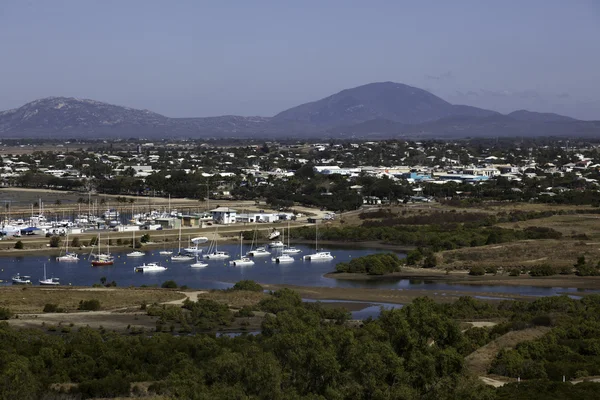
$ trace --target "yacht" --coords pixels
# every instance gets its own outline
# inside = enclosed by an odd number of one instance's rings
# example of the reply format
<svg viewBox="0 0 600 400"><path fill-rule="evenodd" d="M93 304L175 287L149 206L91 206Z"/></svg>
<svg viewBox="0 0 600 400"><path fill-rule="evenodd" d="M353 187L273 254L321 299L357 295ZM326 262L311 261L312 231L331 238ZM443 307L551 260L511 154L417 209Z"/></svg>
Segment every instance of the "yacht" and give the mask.
<svg viewBox="0 0 600 400"><path fill-rule="evenodd" d="M39 284L41 285L48 286L56 286L60 285L60 282L58 278L47 278L46 273L46 264L44 264L44 278L43 280L39 280Z"/></svg>
<svg viewBox="0 0 600 400"><path fill-rule="evenodd" d="M289 221L288 223L288 229L287 240L287 244L283 250L282 249L282 254L297 254L301 252L301 250L294 247L290 247L290 232Z"/></svg>
<svg viewBox="0 0 600 400"><path fill-rule="evenodd" d="M167 250L163 250L159 252L159 255L168 256L173 254L173 251Z"/></svg>
<svg viewBox="0 0 600 400"><path fill-rule="evenodd" d="M179 238L178 243L179 241L178 249L178 253L175 255L171 256L171 261L175 262L188 261L194 260L195 256L184 253L182 253L181 244L181 224L179 227Z"/></svg>
<svg viewBox="0 0 600 400"><path fill-rule="evenodd" d="M303 260L315 261L319 261L323 260L323 261L327 260L331 260L334 258L331 254L330 252L316 252L318 253L303 256Z"/></svg>
<svg viewBox="0 0 600 400"><path fill-rule="evenodd" d="M191 242L195 244L203 244L208 242L210 240L206 237L196 237L191 239Z"/></svg>
<svg viewBox="0 0 600 400"><path fill-rule="evenodd" d="M317 252L313 254L303 256L303 260L314 261L328 261L333 259L334 258L331 254L330 252L318 251L318 224L315 224L315 228L316 232L315 237L315 248Z"/></svg>
<svg viewBox="0 0 600 400"><path fill-rule="evenodd" d="M149 264L144 263L143 265L135 267L134 270L136 272L157 272L166 270L167 268L158 264L159 263L147 263Z"/></svg>
<svg viewBox="0 0 600 400"><path fill-rule="evenodd" d="M240 258L229 262L230 266L237 266L239 267L250 266L254 265L254 261L248 257L247 256L243 256L243 237L244 236L240 235Z"/></svg>
<svg viewBox="0 0 600 400"><path fill-rule="evenodd" d="M294 258L287 254L282 254L274 258L271 260L277 263L290 263L295 261Z"/></svg>
<svg viewBox="0 0 600 400"><path fill-rule="evenodd" d="M203 262L198 259L198 255L196 255L196 261L190 265L190 267L195 268L203 268L207 266L208 266L208 264Z"/></svg>
<svg viewBox="0 0 600 400"><path fill-rule="evenodd" d="M282 233L275 229L269 234L268 239L271 240L278 238L281 234Z"/></svg>
<svg viewBox="0 0 600 400"><path fill-rule="evenodd" d="M251 250L246 253L247 256L254 257L269 256L272 254L268 251L267 251L265 247L258 247L257 249Z"/></svg>
<svg viewBox="0 0 600 400"><path fill-rule="evenodd" d="M204 255L205 260L206 259L215 260L223 260L231 257L230 256L229 253L224 251L214 251L212 252Z"/></svg>
<svg viewBox="0 0 600 400"><path fill-rule="evenodd" d="M214 237L213 241L209 247L206 254L204 256L205 259L214 260L223 260L229 258L230 256L228 252L218 250L218 226L215 230Z"/></svg>
<svg viewBox="0 0 600 400"><path fill-rule="evenodd" d="M90 255L95 257L95 259L91 261L91 265L94 266L104 266L113 265L114 263L114 258L110 253L108 241L107 242L107 253L102 253L101 250L101 243L100 236L98 236L98 253L94 255L95 254Z"/></svg>
<svg viewBox="0 0 600 400"><path fill-rule="evenodd" d="M77 254L75 253L70 253L68 250L69 241L68 232L67 233L65 243L65 252L63 255L59 255L56 259L57 261L62 262L78 262L79 258Z"/></svg>
<svg viewBox="0 0 600 400"><path fill-rule="evenodd" d="M12 283L18 285L22 285L31 284L30 276L21 276L18 272L16 275L12 277Z"/></svg>
<svg viewBox="0 0 600 400"><path fill-rule="evenodd" d="M191 255L183 254L179 254L171 256L171 261L174 262L190 261L195 259L195 257Z"/></svg>
<svg viewBox="0 0 600 400"><path fill-rule="evenodd" d="M274 248L283 248L285 246L283 242L281 241L274 241L269 244L269 247Z"/></svg>
<svg viewBox="0 0 600 400"><path fill-rule="evenodd" d="M135 231L134 229L132 232L132 249L134 249L132 252L127 254L127 257L141 257L145 256L145 253L137 250L135 250Z"/></svg>

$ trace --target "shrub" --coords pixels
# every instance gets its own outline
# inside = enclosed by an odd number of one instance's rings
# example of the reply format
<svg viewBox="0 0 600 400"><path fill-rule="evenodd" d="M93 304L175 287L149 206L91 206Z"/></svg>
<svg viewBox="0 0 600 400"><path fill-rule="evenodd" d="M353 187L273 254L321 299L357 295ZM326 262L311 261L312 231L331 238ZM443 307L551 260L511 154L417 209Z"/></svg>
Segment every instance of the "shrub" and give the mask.
<svg viewBox="0 0 600 400"><path fill-rule="evenodd" d="M514 268L509 270L509 276L520 276L521 272L522 271L518 268Z"/></svg>
<svg viewBox="0 0 600 400"><path fill-rule="evenodd" d="M19 240L15 243L14 248L20 250L24 248L24 244L23 243L21 240Z"/></svg>
<svg viewBox="0 0 600 400"><path fill-rule="evenodd" d="M60 247L61 243L61 239L60 237L55 235L51 237L49 243L51 248L56 248Z"/></svg>
<svg viewBox="0 0 600 400"><path fill-rule="evenodd" d="M485 273L487 273L491 274L496 275L498 271L498 268L494 266L489 266L485 268Z"/></svg>
<svg viewBox="0 0 600 400"><path fill-rule="evenodd" d="M162 283L161 288L175 289L179 287L178 286L176 282L172 280L169 280Z"/></svg>
<svg viewBox="0 0 600 400"><path fill-rule="evenodd" d="M75 248L81 247L81 242L79 237L75 237L72 239L71 246Z"/></svg>
<svg viewBox="0 0 600 400"><path fill-rule="evenodd" d="M434 254L429 254L424 260L423 264L423 268L433 268L437 266L437 259Z"/></svg>
<svg viewBox="0 0 600 400"><path fill-rule="evenodd" d="M13 317L13 313L7 308L3 307L0 307L0 320L7 320Z"/></svg>
<svg viewBox="0 0 600 400"><path fill-rule="evenodd" d="M556 273L555 269L551 266L547 264L544 264L540 265L534 266L530 268L529 275L533 277L547 276L551 276L556 274Z"/></svg>
<svg viewBox="0 0 600 400"><path fill-rule="evenodd" d="M243 280L238 282L233 286L232 290L243 290L248 291L261 292L263 291L263 287L254 281L252 280Z"/></svg>
<svg viewBox="0 0 600 400"><path fill-rule="evenodd" d="M91 311L95 311L100 310L101 306L99 300L95 299L91 299L89 300L81 300L79 303L78 309L80 310Z"/></svg>
<svg viewBox="0 0 600 400"><path fill-rule="evenodd" d="M237 313L236 316L239 317L253 317L254 315L254 313L251 307L247 306L243 306Z"/></svg>
<svg viewBox="0 0 600 400"><path fill-rule="evenodd" d="M469 275L476 276L480 276L485 275L486 271L484 267L480 266L473 266L469 271Z"/></svg>
<svg viewBox="0 0 600 400"><path fill-rule="evenodd" d="M140 239L140 242L143 243L148 243L150 240L150 234L146 233L147 234L142 235Z"/></svg>
<svg viewBox="0 0 600 400"><path fill-rule="evenodd" d="M59 313L64 311L63 309L59 308L58 304L46 303L43 309L44 314L45 313Z"/></svg>

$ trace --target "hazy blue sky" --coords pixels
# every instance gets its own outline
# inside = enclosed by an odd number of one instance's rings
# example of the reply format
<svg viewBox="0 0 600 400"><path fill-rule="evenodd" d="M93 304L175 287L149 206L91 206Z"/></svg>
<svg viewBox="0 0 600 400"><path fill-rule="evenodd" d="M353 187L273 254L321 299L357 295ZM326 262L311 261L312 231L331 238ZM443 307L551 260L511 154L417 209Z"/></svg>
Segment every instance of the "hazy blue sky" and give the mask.
<svg viewBox="0 0 600 400"><path fill-rule="evenodd" d="M443 0L383 1L320 0L228 1L76 0L68 1L0 0L0 110L13 108L40 97L53 96L83 97L139 108L146 108L170 116L201 116L231 114L267 116L304 102L319 99L342 89L376 81L394 81L422 87L450 101L507 111L525 107L541 111L561 112L582 118L600 118L600 0Z"/></svg>

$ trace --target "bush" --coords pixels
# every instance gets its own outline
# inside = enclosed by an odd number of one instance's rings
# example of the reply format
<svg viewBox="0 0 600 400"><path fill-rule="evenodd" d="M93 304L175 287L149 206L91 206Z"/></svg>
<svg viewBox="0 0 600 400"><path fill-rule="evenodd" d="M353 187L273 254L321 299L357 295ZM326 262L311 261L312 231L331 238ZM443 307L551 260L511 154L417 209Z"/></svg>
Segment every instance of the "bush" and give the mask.
<svg viewBox="0 0 600 400"><path fill-rule="evenodd" d="M237 312L236 317L253 317L254 315L254 313L251 307L247 306L244 306Z"/></svg>
<svg viewBox="0 0 600 400"><path fill-rule="evenodd" d="M140 239L141 244L142 243L146 243L150 242L150 234L146 233L147 234L142 235Z"/></svg>
<svg viewBox="0 0 600 400"><path fill-rule="evenodd" d="M71 245L74 249L75 248L81 247L81 242L79 237L75 237L72 240Z"/></svg>
<svg viewBox="0 0 600 400"><path fill-rule="evenodd" d="M252 280L243 280L238 282L233 286L232 290L243 290L248 291L261 292L263 291L263 287L254 281Z"/></svg>
<svg viewBox="0 0 600 400"><path fill-rule="evenodd" d="M162 283L161 288L175 289L179 287L178 286L176 282L172 280L169 280Z"/></svg>
<svg viewBox="0 0 600 400"><path fill-rule="evenodd" d="M49 243L51 248L56 248L60 247L61 243L61 239L60 237L55 235L51 237Z"/></svg>
<svg viewBox="0 0 600 400"><path fill-rule="evenodd" d="M437 259L434 254L429 254L425 259L423 263L423 268L433 268L437 266Z"/></svg>
<svg viewBox="0 0 600 400"><path fill-rule="evenodd" d="M481 276L485 275L486 271L486 270L484 267L480 266L473 266L469 271L469 275L476 276Z"/></svg>
<svg viewBox="0 0 600 400"><path fill-rule="evenodd" d="M489 266L485 268L485 272L491 274L496 275L498 271L498 268L494 266Z"/></svg>
<svg viewBox="0 0 600 400"><path fill-rule="evenodd" d="M19 240L15 243L14 248L20 250L24 248L24 244L23 243L21 240Z"/></svg>
<svg viewBox="0 0 600 400"><path fill-rule="evenodd" d="M522 271L518 268L514 268L509 270L509 276L520 276L521 272Z"/></svg>
<svg viewBox="0 0 600 400"><path fill-rule="evenodd" d="M89 300L81 300L79 303L78 310L93 311L97 311L101 309L100 301L96 299L91 299Z"/></svg>
<svg viewBox="0 0 600 400"><path fill-rule="evenodd" d="M395 253L387 253L383 254L376 254L355 258L348 262L343 262L336 265L336 272L359 273L366 273L372 275L382 275L386 273L396 272L400 270L401 261Z"/></svg>
<svg viewBox="0 0 600 400"><path fill-rule="evenodd" d="M534 266L530 268L529 275L533 277L547 276L551 276L556 274L556 273L555 269L551 266L547 264L544 264L540 265Z"/></svg>
<svg viewBox="0 0 600 400"><path fill-rule="evenodd" d="M13 317L13 313L7 308L3 307L0 307L0 320L7 320Z"/></svg>
<svg viewBox="0 0 600 400"><path fill-rule="evenodd" d="M45 313L60 313L64 311L62 308L59 308L58 304L46 303L43 309L44 314Z"/></svg>

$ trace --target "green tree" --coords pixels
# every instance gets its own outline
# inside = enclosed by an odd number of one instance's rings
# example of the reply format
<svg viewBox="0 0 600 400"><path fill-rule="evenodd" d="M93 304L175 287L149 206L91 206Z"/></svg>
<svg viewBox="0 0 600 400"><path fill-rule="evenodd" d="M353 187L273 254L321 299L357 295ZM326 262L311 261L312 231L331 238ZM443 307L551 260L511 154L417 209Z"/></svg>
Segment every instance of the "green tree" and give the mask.
<svg viewBox="0 0 600 400"><path fill-rule="evenodd" d="M51 248L56 248L60 247L61 243L61 238L58 236L56 235L51 237L49 243Z"/></svg>
<svg viewBox="0 0 600 400"><path fill-rule="evenodd" d="M24 244L23 243L21 240L19 240L15 243L14 248L20 250L24 248Z"/></svg>

